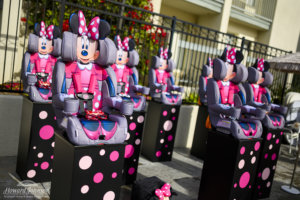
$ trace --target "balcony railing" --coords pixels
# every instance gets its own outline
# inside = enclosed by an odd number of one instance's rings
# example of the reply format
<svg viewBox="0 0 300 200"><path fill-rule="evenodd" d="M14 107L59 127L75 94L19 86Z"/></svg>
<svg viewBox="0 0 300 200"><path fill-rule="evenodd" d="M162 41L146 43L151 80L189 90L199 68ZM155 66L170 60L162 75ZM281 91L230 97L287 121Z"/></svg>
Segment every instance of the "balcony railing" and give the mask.
<svg viewBox="0 0 300 200"><path fill-rule="evenodd" d="M233 0L232 3L232 8L238 11L248 15L251 16L270 22L274 21L273 20L274 12L275 12L276 0Z"/></svg>

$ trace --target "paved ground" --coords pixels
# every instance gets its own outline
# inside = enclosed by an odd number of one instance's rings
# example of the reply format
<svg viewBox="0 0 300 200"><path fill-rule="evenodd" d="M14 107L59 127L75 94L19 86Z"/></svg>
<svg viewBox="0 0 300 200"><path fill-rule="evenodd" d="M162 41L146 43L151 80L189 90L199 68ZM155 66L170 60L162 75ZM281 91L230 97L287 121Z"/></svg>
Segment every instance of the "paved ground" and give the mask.
<svg viewBox="0 0 300 200"><path fill-rule="evenodd" d="M141 157L140 162L138 179L150 176L158 176L163 180L170 183L174 189L178 192L178 196L173 199L178 200L196 200L198 192L203 164L203 161L189 155L188 151L184 149L176 149L173 155L173 162L156 163L152 163ZM293 166L293 160L289 160L292 156L288 154L287 146L282 145L281 152L277 167L274 181L271 196L267 200L300 200L300 195L290 195L284 192L280 189L280 185L289 183ZM3 196L8 188L18 188L18 177L15 172L16 161L16 157L0 157L0 199L8 199ZM51 184L49 182L41 184L38 184L40 195L35 197L27 193L27 198L21 198L24 199L41 199L45 200L49 199L49 191ZM130 200L131 187L127 186L123 186L120 200ZM295 181L296 187L300 188L300 163L299 161ZM22 199L20 198L12 198L15 199Z"/></svg>

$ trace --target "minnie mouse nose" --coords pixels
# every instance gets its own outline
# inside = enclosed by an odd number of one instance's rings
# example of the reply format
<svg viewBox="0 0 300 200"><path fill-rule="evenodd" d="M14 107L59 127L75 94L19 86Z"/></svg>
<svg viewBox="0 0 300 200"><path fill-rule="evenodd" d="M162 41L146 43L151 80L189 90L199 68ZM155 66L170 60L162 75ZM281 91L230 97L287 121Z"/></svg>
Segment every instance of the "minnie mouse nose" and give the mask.
<svg viewBox="0 0 300 200"><path fill-rule="evenodd" d="M85 50L81 51L81 53L83 56L87 56L88 54L89 53Z"/></svg>
<svg viewBox="0 0 300 200"><path fill-rule="evenodd" d="M123 60L121 59L123 58L118 58L119 61Z"/></svg>
<svg viewBox="0 0 300 200"><path fill-rule="evenodd" d="M40 47L44 50L46 49L46 46L44 46Z"/></svg>

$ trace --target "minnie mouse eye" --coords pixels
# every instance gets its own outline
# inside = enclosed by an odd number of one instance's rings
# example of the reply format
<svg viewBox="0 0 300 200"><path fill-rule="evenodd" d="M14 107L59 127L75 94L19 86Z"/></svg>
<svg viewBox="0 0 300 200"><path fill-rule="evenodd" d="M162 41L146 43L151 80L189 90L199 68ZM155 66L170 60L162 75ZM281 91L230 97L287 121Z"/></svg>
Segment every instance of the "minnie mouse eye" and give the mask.
<svg viewBox="0 0 300 200"><path fill-rule="evenodd" d="M86 45L86 49L88 49L88 47L90 46Z"/></svg>
<svg viewBox="0 0 300 200"><path fill-rule="evenodd" d="M84 43L82 46L82 49L84 49Z"/></svg>

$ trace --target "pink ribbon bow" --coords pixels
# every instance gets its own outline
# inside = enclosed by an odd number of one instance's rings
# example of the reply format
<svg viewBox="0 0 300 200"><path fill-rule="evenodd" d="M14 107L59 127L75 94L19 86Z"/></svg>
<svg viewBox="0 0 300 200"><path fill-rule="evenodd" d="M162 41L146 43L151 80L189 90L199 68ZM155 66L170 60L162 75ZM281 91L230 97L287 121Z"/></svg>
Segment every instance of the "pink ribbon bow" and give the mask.
<svg viewBox="0 0 300 200"><path fill-rule="evenodd" d="M161 189L157 189L155 190L155 194L159 199L160 200L164 200L164 197L170 197L171 195L171 193L170 188L171 188L170 184L167 183L163 185Z"/></svg>
<svg viewBox="0 0 300 200"><path fill-rule="evenodd" d="M164 51L162 46L160 49L160 57L166 60L168 59L168 50L167 47Z"/></svg>
<svg viewBox="0 0 300 200"><path fill-rule="evenodd" d="M99 38L99 32L98 28L100 23L100 17L94 17L90 22L87 28L86 25L86 20L84 15L82 11L80 10L79 9L78 15L79 23L78 32L80 36L87 36L92 39L94 40L98 40Z"/></svg>
<svg viewBox="0 0 300 200"><path fill-rule="evenodd" d="M122 40L124 41L122 43L121 39L119 35L115 36L117 37L118 49L121 49L125 51L129 51L129 37L126 37Z"/></svg>
<svg viewBox="0 0 300 200"><path fill-rule="evenodd" d="M236 50L235 48L231 48L229 51L227 47L226 58L227 62L231 64L235 64L236 62Z"/></svg>
<svg viewBox="0 0 300 200"><path fill-rule="evenodd" d="M54 25L52 25L48 26L47 31L46 29L44 21L41 21L40 31L39 35L40 33L40 37L44 37L43 36L50 40L54 39L53 38L53 35Z"/></svg>
<svg viewBox="0 0 300 200"><path fill-rule="evenodd" d="M262 72L264 71L264 59L263 58L259 59L258 57L258 60L257 69Z"/></svg>

